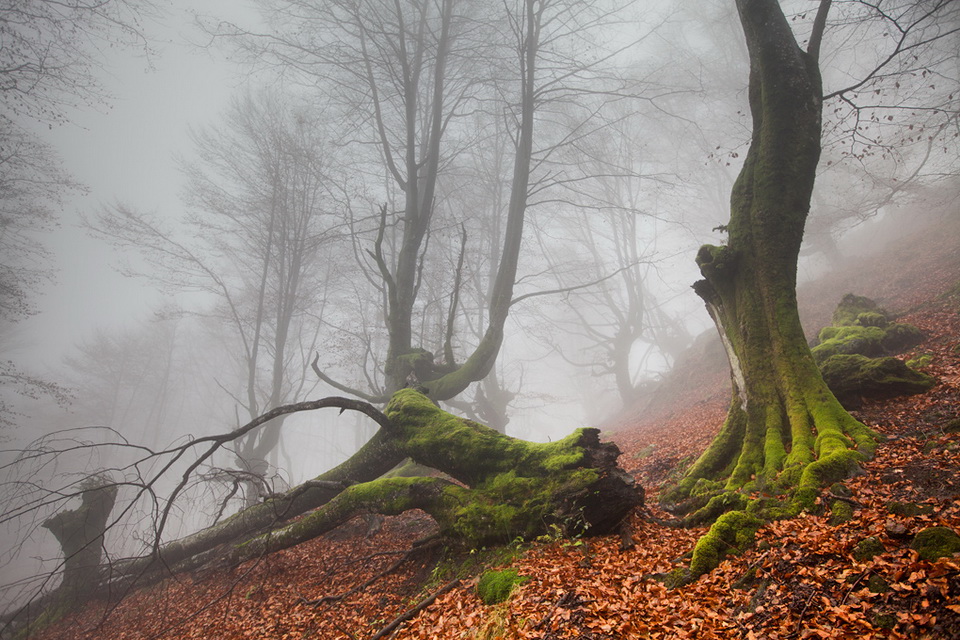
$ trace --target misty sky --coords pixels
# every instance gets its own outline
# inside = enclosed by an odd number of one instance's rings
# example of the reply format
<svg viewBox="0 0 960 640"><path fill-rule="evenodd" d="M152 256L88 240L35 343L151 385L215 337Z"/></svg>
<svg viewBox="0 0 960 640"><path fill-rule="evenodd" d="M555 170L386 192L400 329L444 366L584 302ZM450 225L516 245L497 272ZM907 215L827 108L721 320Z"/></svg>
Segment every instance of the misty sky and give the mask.
<svg viewBox="0 0 960 640"><path fill-rule="evenodd" d="M57 280L37 302L42 312L19 325L17 347L36 354L35 369L55 368L62 354L97 328L114 328L143 313L159 298L148 282L125 278L116 273L117 256L79 229L80 213L94 213L102 206L120 201L173 219L182 215L181 180L176 158L190 153L189 127L203 127L216 119L245 80L239 69L226 60L222 51L202 49L195 45L203 40L193 25L190 9L249 23L256 15L249 3L242 0L172 0L161 23L148 26L158 53L149 60L123 49L112 50L100 77L113 99L102 109L79 109L69 114L70 123L49 129L44 124L38 132L57 149L67 170L90 191L69 199L60 213L61 227L49 237L48 245L56 257Z"/></svg>

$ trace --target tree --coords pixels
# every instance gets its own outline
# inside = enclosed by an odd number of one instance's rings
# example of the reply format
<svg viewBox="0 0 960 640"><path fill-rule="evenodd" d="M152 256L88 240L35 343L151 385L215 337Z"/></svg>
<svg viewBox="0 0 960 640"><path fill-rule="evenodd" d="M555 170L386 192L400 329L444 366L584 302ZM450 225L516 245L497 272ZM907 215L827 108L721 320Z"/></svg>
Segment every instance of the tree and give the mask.
<svg viewBox="0 0 960 640"><path fill-rule="evenodd" d="M10 325L34 313L32 295L55 274L51 258L38 235L57 225L56 212L66 194L82 189L63 169L55 152L32 131L35 124L51 126L69 121L69 111L78 104L101 105L107 98L95 74L103 46L134 46L149 54L149 44L143 32L143 21L155 13L150 0L108 0L99 2L39 0L7 1L0 6L0 153L0 334L7 334ZM27 373L11 360L4 360L0 366L0 380L18 396L32 398L47 397L65 405L70 395L62 386ZM0 398L0 425L11 427L17 414L13 397Z"/></svg>
<svg viewBox="0 0 960 640"><path fill-rule="evenodd" d="M707 535L697 544L686 580L714 568L726 550L746 543L760 523L757 517L785 517L813 507L821 486L848 476L874 451L878 435L847 413L826 386L807 345L799 319L795 294L797 262L821 151L823 93L819 66L820 50L831 2L822 0L812 24L806 50L801 49L777 0L737 0L736 4L750 56L749 100L753 129L749 150L732 192L727 245L701 247L696 258L704 279L694 285L718 328L730 362L733 392L728 416L719 434L674 489L663 496L696 523L718 518ZM762 491L777 498L747 498L752 491Z"/></svg>
<svg viewBox="0 0 960 640"><path fill-rule="evenodd" d="M360 513L395 514L418 507L433 516L450 543L477 546L537 536L555 526L571 534L603 534L617 529L630 511L643 502L643 493L616 463L619 451L613 443L601 443L597 429L579 429L559 442L536 444L509 438L485 426L445 413L419 392L408 388L395 394L383 412L363 401L332 397L277 407L229 433L202 437L158 452L130 445L133 462L108 472L124 478L118 482L106 481L103 471L97 483L74 482L42 488L34 478L9 483L23 492L6 499L0 521L25 518L80 496L85 506L46 520L53 529L59 521L77 522L81 512L100 506L100 497L116 498L117 488L135 493L122 499L123 513L100 517L85 532L85 539L95 541L97 554L103 534L124 526L134 505L143 500L157 509L147 523L148 538L136 557L110 561L94 573L86 563L79 567L87 579L85 594L93 596L102 587L117 595L177 572L202 566L231 564L303 542L328 531ZM244 510L222 522L182 539L163 543L163 537L180 505L184 489L221 449L281 416L323 408L357 411L376 422L380 429L366 445L346 462L289 491ZM32 467L47 467L66 453L47 439L23 450L19 462ZM36 594L33 603L3 620L22 624L50 604L57 606L70 582L62 589ZM380 477L406 457L449 474L445 477ZM64 545L64 566L72 569L94 550ZM164 496L157 491L160 481L172 475L177 485ZM75 451L83 447L61 434L61 443ZM87 447L124 445L118 442Z"/></svg>
<svg viewBox="0 0 960 640"><path fill-rule="evenodd" d="M378 358L383 378L374 389L360 389L335 379L339 375L317 359L317 375L337 389L370 400L385 401L392 392L415 380L436 400L451 399L490 372L499 353L520 261L528 199L537 188L532 172L553 170L552 157L567 137L586 135L579 129L598 111L596 102L582 109L580 122L563 122L553 137L535 128L552 117L551 104L577 101L587 78L596 79L606 60L575 59L570 44L575 38L581 44L597 26L612 22L613 11L588 8L576 2L520 0L500 7L447 0L361 3L345 0L318 5L311 2L283 3L284 11L269 13L275 27L269 34L243 34L242 43L261 60L281 68L291 77L325 88L324 102L348 111L343 117L351 135L375 146L377 155L365 169L385 183L378 222L357 252L381 301L387 352ZM457 300L452 275L434 250L445 228L455 228L470 218L455 219L446 201L467 150L486 149L493 130L509 138L510 158L504 164L510 194L505 200L502 242L498 247L488 304L479 340L465 339L459 322L433 322L432 311L448 306L426 294L447 287L444 298ZM455 304L449 313L461 313Z"/></svg>
<svg viewBox="0 0 960 640"><path fill-rule="evenodd" d="M686 500L685 511L700 507L691 518L704 521L725 513L698 546L690 567L694 577L716 565L725 545L743 544L739 531L759 524L746 510L749 502L743 493L760 489L791 493L782 505L763 505L766 514L786 514L812 507L821 484L848 476L876 445L876 434L847 413L827 388L812 357L800 323L796 300L796 266L820 154L822 95L818 58L830 0L821 2L806 52L800 48L777 0L737 0L737 7L750 55L749 103L753 120L753 134L744 165L732 190L728 244L721 246L703 245L696 257L704 278L694 286L718 328L731 365L733 392L729 413L720 433L665 500L671 502Z"/></svg>
<svg viewBox="0 0 960 640"><path fill-rule="evenodd" d="M328 157L324 145L324 122L312 111L292 106L278 97L263 93L236 100L227 113L227 125L194 135L200 161L184 166L189 179L187 200L196 211L185 221L190 236L181 235L149 216L121 206L106 210L87 225L94 234L124 248L131 248L159 270L141 273L178 292L186 288L208 294L215 305L209 313L222 320L234 346L240 383L221 382L225 390L250 418L300 396L315 383L307 375L310 353L316 346L329 287L343 262L330 258L345 233L345 222L339 211L338 186L328 176ZM275 466L282 418L241 442L237 454L240 467L256 475L265 473L268 457ZM247 500L258 499L251 484Z"/></svg>

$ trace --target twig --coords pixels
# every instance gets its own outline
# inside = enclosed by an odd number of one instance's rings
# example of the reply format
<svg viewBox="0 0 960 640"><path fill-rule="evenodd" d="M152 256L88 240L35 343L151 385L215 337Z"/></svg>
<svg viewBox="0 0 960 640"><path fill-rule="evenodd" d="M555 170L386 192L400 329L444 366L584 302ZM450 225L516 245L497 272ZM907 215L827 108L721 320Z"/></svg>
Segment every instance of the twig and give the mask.
<svg viewBox="0 0 960 640"><path fill-rule="evenodd" d="M434 538L420 544L416 544L408 550L390 566L372 577L363 583L347 591L337 595L330 595L324 596L318 599L310 600L301 597L297 602L312 606L317 606L328 603L338 602L355 594L365 589L383 577L392 573L412 555L417 552L437 546L439 543L439 538Z"/></svg>
<svg viewBox="0 0 960 640"><path fill-rule="evenodd" d="M369 639L372 640L379 640L385 637L405 622L413 618L423 610L430 606L437 598L460 585L460 579L455 579L449 582L436 592L420 601L418 604L404 612Z"/></svg>

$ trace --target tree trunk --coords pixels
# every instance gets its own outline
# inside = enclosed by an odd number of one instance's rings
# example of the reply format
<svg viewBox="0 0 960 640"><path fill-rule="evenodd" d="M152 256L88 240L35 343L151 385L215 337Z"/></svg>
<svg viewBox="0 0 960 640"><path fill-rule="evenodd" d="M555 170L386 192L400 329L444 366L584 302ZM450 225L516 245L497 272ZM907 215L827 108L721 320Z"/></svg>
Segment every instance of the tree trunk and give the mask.
<svg viewBox="0 0 960 640"><path fill-rule="evenodd" d="M796 300L796 267L821 147L821 83L816 58L800 49L776 0L736 0L751 60L749 99L753 122L753 135L745 163L732 191L728 245L702 247L696 257L704 279L693 285L717 325L731 364L733 395L728 416L719 435L674 490L665 495L667 502L680 502L687 512L698 509L692 519L709 522L725 511L748 508L762 517L789 516L813 505L820 486L850 475L875 446L875 434L847 413L826 386L811 355L799 319ZM757 489L782 496L782 501L749 503L744 494ZM824 17L828 1L820 8Z"/></svg>
<svg viewBox="0 0 960 640"><path fill-rule="evenodd" d="M82 484L81 506L74 510L63 511L45 520L42 525L55 536L61 547L64 556L61 585L58 593L66 600L74 600L100 582L100 569L103 546L103 539L108 519L116 500L118 487L106 477L93 476Z"/></svg>
<svg viewBox="0 0 960 640"><path fill-rule="evenodd" d="M643 503L643 490L615 463L621 451L612 443L601 443L597 429L580 429L561 441L541 444L513 439L483 425L446 413L417 391L405 388L394 395L380 419L381 429L357 454L336 468L282 496L243 511L220 524L164 546L156 554L112 567L121 582L141 581L214 562L236 562L300 543L329 531L355 515L373 512L389 515L420 507L434 517L444 534L452 540L475 546L533 537L557 528L570 533L603 534L615 529L633 508ZM443 472L451 477L379 478L405 458ZM313 512L286 526L285 521L316 508ZM334 402L322 406L341 406Z"/></svg>

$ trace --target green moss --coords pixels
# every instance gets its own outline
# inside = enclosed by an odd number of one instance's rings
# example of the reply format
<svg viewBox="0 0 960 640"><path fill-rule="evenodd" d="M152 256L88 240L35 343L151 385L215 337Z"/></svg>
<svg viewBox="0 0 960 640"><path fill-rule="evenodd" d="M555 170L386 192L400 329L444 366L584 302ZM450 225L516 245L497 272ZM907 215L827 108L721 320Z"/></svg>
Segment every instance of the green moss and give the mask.
<svg viewBox="0 0 960 640"><path fill-rule="evenodd" d="M960 536L950 528L942 526L936 526L924 529L918 533L911 544L911 548L917 551L921 559L932 561L960 552Z"/></svg>
<svg viewBox="0 0 960 640"><path fill-rule="evenodd" d="M921 515L932 515L934 512L934 505L930 504L920 504L912 503L892 502L886 507L891 514L909 517L913 517Z"/></svg>
<svg viewBox="0 0 960 640"><path fill-rule="evenodd" d="M833 525L841 524L852 519L854 511L852 506L847 502L840 500L833 500L831 503L831 512L830 523Z"/></svg>
<svg viewBox="0 0 960 640"><path fill-rule="evenodd" d="M725 491L710 498L706 504L688 517L685 522L687 525L698 525L711 522L723 514L732 511L740 511L746 509L748 502L747 498L741 493L734 491Z"/></svg>
<svg viewBox="0 0 960 640"><path fill-rule="evenodd" d="M869 314L878 313L886 317L886 313L872 300L868 298L848 293L841 300L834 312L832 318L832 323L839 326L846 325L852 325L856 323L858 317L862 314Z"/></svg>
<svg viewBox="0 0 960 640"><path fill-rule="evenodd" d="M889 584L880 576L876 574L871 574L867 581L867 586L870 592L877 594L887 593L890 589Z"/></svg>
<svg viewBox="0 0 960 640"><path fill-rule="evenodd" d="M884 552L885 548L879 538L871 536L859 542L854 549L853 554L854 559L860 562L865 562Z"/></svg>
<svg viewBox="0 0 960 640"><path fill-rule="evenodd" d="M766 521L785 519L794 517L799 514L802 509L791 500L784 500L773 498L759 498L761 499L751 500L746 509L748 513Z"/></svg>
<svg viewBox="0 0 960 640"><path fill-rule="evenodd" d="M506 600L517 586L529 580L529 577L519 575L516 569L508 568L500 571L487 571L481 576L477 585L477 593L484 605L491 605L500 603Z"/></svg>
<svg viewBox="0 0 960 640"><path fill-rule="evenodd" d="M887 331L879 327L873 326L862 327L858 326L844 326L840 327L826 327L819 333L820 343L810 350L818 364L832 356L840 354L858 354L873 357L879 356L885 353L882 345Z"/></svg>
<svg viewBox="0 0 960 640"><path fill-rule="evenodd" d="M690 496L714 496L723 489L722 483L704 478L699 478L696 481L690 492Z"/></svg>
<svg viewBox="0 0 960 640"><path fill-rule="evenodd" d="M889 322L889 316L872 301L866 298L847 294L834 313L832 326L824 327L818 335L819 343L811 349L816 362L822 367L823 363L833 356L857 354L871 358L896 354L919 344L924 338L923 333L915 326Z"/></svg>
<svg viewBox="0 0 960 640"><path fill-rule="evenodd" d="M907 366L912 369L918 370L926 367L932 364L933 358L932 354L923 354L916 358L911 359L906 362Z"/></svg>
<svg viewBox="0 0 960 640"><path fill-rule="evenodd" d="M821 369L824 380L840 401L863 396L884 397L922 393L930 389L937 382L930 376L913 370L900 360L892 357L872 358L853 354L833 355L821 363Z"/></svg>
<svg viewBox="0 0 960 640"><path fill-rule="evenodd" d="M877 311L869 311L858 314L855 323L861 326L870 327L885 327L890 323L887 317L884 313Z"/></svg>
<svg viewBox="0 0 960 640"><path fill-rule="evenodd" d="M762 524L761 520L743 511L729 511L718 518L707 533L699 540L694 548L690 566L690 576L694 579L712 570L719 565L725 555L742 551L753 539L757 531Z"/></svg>
<svg viewBox="0 0 960 640"><path fill-rule="evenodd" d="M799 488L819 488L849 477L860 470L860 464L865 458L860 452L849 449L839 449L828 455L817 460L806 467L802 472L799 484Z"/></svg>
<svg viewBox="0 0 960 640"><path fill-rule="evenodd" d="M412 389L402 389L395 394L384 411L401 434L405 453L420 463L438 469L457 470L457 479L472 486L495 474L508 471L517 466L544 476L560 471L575 468L582 463L584 454L582 444L586 439L599 437L596 429L579 429L560 441L549 443L533 443L506 437L494 430L481 424L454 416L439 409L424 395ZM446 442L444 447L436 447L438 441Z"/></svg>

